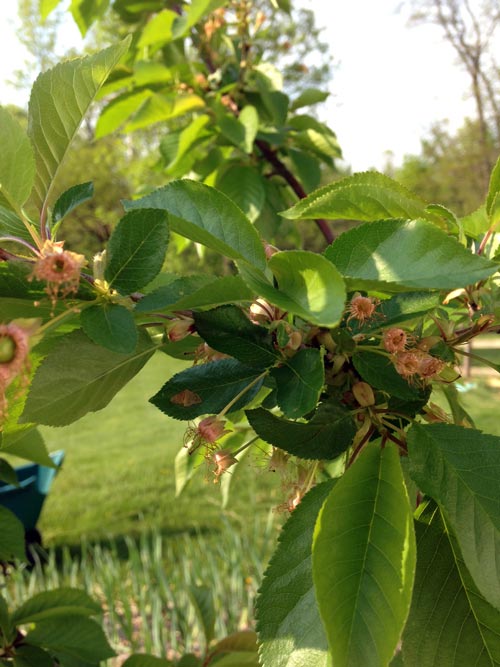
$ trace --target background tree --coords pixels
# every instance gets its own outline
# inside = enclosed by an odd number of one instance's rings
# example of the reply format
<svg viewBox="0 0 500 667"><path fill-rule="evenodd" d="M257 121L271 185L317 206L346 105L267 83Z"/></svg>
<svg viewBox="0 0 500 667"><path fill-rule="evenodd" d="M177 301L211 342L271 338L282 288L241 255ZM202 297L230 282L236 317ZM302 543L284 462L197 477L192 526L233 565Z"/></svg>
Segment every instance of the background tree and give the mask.
<svg viewBox="0 0 500 667"><path fill-rule="evenodd" d="M459 156L459 161L450 172L459 172L460 188L469 183L473 188L478 187L477 197L471 198L476 206L487 190L489 175L494 164L500 145L500 120L499 67L495 54L494 45L498 36L500 5L499 0L484 0L472 3L467 0L410 0L408 4L411 9L410 25L429 23L439 26L447 42L452 46L460 65L469 77L471 94L475 105L475 118L464 126L453 140L450 136L447 141L450 151L449 160ZM433 179L442 180L443 174L438 176L430 165L441 163L441 158L429 155L430 150L429 141L440 152L442 148L443 133L447 134L446 130L434 127L422 150L422 158L431 171ZM470 154L462 152L466 144L471 143L475 145ZM403 179L411 170L407 163L403 175ZM461 194L456 201L458 207L463 206ZM452 148L455 142L459 143L457 149ZM470 184L471 168L474 173ZM449 161L446 170L450 175Z"/></svg>

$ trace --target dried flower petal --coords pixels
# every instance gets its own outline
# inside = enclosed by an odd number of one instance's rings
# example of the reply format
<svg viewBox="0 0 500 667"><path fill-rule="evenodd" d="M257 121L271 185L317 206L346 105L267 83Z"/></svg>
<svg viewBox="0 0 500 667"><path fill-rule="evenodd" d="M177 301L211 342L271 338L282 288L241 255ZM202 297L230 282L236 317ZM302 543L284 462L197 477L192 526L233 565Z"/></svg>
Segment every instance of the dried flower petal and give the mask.
<svg viewBox="0 0 500 667"><path fill-rule="evenodd" d="M347 319L347 324L353 319L357 320L361 324L362 324L373 316L376 308L381 301L375 297L365 297L358 293L352 298L348 308L349 315Z"/></svg>
<svg viewBox="0 0 500 667"><path fill-rule="evenodd" d="M404 351L407 343L407 334L403 329L399 328L392 328L385 331L383 335L383 345L386 350L391 353L395 353Z"/></svg>
<svg viewBox="0 0 500 667"><path fill-rule="evenodd" d="M32 277L47 283L45 290L54 303L60 294L63 298L69 294L77 291L80 279L81 269L86 264L85 256L63 249L64 242L55 242L50 240L46 240L35 263L33 270Z"/></svg>

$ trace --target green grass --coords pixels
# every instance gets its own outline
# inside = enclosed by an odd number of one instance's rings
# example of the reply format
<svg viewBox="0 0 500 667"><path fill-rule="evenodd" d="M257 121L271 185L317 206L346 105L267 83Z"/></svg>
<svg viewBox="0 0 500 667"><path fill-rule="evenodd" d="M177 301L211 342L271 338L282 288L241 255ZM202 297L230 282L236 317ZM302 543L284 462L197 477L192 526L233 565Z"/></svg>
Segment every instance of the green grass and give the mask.
<svg viewBox="0 0 500 667"><path fill-rule="evenodd" d="M171 375L184 367L182 362L158 354L113 400L103 411L87 415L76 423L64 428L41 428L50 451L61 448L67 452L64 465L54 483L44 507L39 527L46 545L68 544L78 546L83 535L92 540L138 534L154 528L168 535L199 530L217 531L222 519L220 490L208 477L206 468L200 471L182 495L175 499L174 457L182 445L186 423L169 419L147 401ZM251 464L235 474L231 483L234 488L226 515L244 525L248 515L266 511L280 500L273 489L277 484L272 475L259 471Z"/></svg>

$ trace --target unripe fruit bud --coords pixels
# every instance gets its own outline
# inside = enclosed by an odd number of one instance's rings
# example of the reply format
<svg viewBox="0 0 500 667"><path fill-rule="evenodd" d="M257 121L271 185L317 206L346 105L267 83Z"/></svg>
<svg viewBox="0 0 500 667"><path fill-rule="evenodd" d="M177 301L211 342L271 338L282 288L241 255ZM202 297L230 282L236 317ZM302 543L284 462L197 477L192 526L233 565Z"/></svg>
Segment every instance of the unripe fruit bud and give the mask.
<svg viewBox="0 0 500 667"><path fill-rule="evenodd" d="M334 352L337 346L335 342L332 337L331 333L328 331L320 331L317 335L317 339L319 343L325 347L328 352Z"/></svg>
<svg viewBox="0 0 500 667"><path fill-rule="evenodd" d="M11 362L14 358L16 350L16 345L14 340L9 336L0 336L0 363L6 363Z"/></svg>
<svg viewBox="0 0 500 667"><path fill-rule="evenodd" d="M365 382L358 382L352 386L352 391L357 401L361 407L367 407L371 406L375 404L375 399L373 391L370 385Z"/></svg>

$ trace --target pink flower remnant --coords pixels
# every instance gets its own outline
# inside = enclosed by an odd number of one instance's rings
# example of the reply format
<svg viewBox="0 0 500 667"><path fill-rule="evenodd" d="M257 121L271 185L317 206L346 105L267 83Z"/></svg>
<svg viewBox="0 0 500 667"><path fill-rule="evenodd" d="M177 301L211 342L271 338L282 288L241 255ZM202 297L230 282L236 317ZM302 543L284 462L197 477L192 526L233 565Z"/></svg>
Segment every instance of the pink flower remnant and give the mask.
<svg viewBox="0 0 500 667"><path fill-rule="evenodd" d="M46 240L35 263L32 275L32 277L47 283L45 290L54 304L59 294L63 298L72 293L77 291L80 279L81 269L86 264L85 256L63 249L64 242L55 242L50 240Z"/></svg>
<svg viewBox="0 0 500 667"><path fill-rule="evenodd" d="M185 446L188 447L190 455L201 446L204 446L208 452L213 452L215 444L221 437L231 431L225 429L225 420L215 417L208 417L200 421L198 425L189 427L186 432L184 440Z"/></svg>
<svg viewBox="0 0 500 667"><path fill-rule="evenodd" d="M2 424L6 417L8 404L6 396L6 391L10 384L19 376L22 389L26 386L28 381L30 365L29 364L29 342L30 336L33 332L33 328L30 327L26 328L14 322L6 324L0 324L0 424Z"/></svg>

